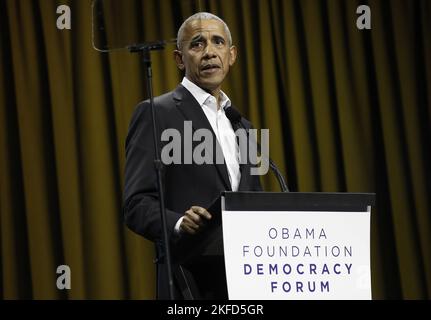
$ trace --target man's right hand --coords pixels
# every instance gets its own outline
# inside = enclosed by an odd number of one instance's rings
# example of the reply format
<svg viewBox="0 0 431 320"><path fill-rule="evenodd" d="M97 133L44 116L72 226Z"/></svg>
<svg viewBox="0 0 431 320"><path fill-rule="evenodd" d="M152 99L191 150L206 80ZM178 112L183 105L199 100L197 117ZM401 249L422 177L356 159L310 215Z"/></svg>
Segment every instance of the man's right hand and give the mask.
<svg viewBox="0 0 431 320"><path fill-rule="evenodd" d="M212 218L211 214L204 208L197 206L193 206L185 212L183 219L180 225L180 230L185 233L193 235L202 230L208 220Z"/></svg>

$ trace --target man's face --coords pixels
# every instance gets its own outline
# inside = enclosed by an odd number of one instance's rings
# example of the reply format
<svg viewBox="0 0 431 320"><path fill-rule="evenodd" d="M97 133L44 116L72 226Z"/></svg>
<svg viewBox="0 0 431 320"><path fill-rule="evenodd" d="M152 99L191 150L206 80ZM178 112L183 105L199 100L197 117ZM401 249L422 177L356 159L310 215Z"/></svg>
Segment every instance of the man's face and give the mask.
<svg viewBox="0 0 431 320"><path fill-rule="evenodd" d="M219 90L224 79L228 73L230 67L234 64L236 57L236 50L235 46L229 47L229 40L222 23L216 20L192 20L186 27L183 34L182 51L175 50L175 56L178 67L182 70L185 70L185 74L188 79L203 89L211 93L215 92Z"/></svg>

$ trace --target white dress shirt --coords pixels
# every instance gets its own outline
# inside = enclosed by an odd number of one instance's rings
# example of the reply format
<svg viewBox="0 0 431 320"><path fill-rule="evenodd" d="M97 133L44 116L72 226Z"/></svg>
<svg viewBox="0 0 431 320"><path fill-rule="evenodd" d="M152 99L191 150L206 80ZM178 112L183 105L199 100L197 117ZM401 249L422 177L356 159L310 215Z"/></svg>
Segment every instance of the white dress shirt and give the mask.
<svg viewBox="0 0 431 320"><path fill-rule="evenodd" d="M232 191L237 191L241 176L239 164L239 148L236 139L235 133L230 121L225 114L224 108L230 106L231 102L227 95L222 90L220 93L220 107L217 106L217 99L213 96L195 84L185 77L184 77L181 84L190 92L202 108L215 134L219 144L221 147L227 168ZM179 233L179 227L183 218L180 218L175 226L175 231Z"/></svg>

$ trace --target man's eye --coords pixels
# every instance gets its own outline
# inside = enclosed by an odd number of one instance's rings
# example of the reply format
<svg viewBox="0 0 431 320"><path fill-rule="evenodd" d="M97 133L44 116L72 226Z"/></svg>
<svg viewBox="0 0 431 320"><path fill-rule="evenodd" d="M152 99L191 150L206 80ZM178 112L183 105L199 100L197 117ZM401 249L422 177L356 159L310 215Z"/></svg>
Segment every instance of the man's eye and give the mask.
<svg viewBox="0 0 431 320"><path fill-rule="evenodd" d="M215 44L218 45L223 45L225 43L224 39L218 38L216 39L215 40Z"/></svg>
<svg viewBox="0 0 431 320"><path fill-rule="evenodd" d="M191 47L196 49L203 48L204 45L202 41L195 41L197 42L192 42L191 45Z"/></svg>

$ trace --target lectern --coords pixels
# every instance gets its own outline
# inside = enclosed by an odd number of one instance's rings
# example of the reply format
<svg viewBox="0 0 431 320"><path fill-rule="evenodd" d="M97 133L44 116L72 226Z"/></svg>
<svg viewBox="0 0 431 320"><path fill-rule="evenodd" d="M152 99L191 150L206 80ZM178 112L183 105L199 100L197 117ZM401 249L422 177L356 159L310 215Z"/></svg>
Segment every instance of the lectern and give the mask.
<svg viewBox="0 0 431 320"><path fill-rule="evenodd" d="M207 230L191 240L195 249L187 251L204 256L219 256L225 263L226 282L229 299L280 300L325 299L371 299L370 242L370 220L371 208L374 204L376 194L368 193L313 193L225 192L208 209L213 215L213 220Z"/></svg>

